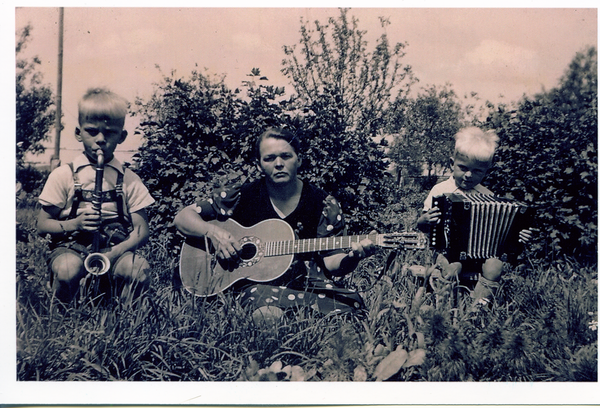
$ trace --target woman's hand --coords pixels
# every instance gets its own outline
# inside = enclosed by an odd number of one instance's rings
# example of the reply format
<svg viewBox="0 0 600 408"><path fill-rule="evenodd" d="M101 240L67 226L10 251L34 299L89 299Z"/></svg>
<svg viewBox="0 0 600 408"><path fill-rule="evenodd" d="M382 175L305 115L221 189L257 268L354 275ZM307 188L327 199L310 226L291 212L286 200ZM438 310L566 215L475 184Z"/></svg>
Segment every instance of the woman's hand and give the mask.
<svg viewBox="0 0 600 408"><path fill-rule="evenodd" d="M353 271L361 260L374 254L378 247L368 238L359 242L351 244L351 251L348 253L340 253L328 256L323 259L326 269L334 276L343 276Z"/></svg>
<svg viewBox="0 0 600 408"><path fill-rule="evenodd" d="M376 251L377 247L371 240L367 238L357 243L351 243L351 250L348 254L348 257L355 257L359 259L365 258L371 256Z"/></svg>
<svg viewBox="0 0 600 408"><path fill-rule="evenodd" d="M241 246L239 244L229 232L221 228L211 224L210 228L206 236L210 239L216 250L218 257L225 260L229 260L237 258L238 254L241 250Z"/></svg>

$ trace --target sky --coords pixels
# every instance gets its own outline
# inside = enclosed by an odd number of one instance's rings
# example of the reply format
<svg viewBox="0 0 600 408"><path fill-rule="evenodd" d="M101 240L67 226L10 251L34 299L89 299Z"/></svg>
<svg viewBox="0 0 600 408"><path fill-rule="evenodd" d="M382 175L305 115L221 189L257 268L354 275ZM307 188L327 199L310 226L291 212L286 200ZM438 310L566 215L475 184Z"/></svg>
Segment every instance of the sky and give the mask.
<svg viewBox="0 0 600 408"><path fill-rule="evenodd" d="M148 98L162 75L154 66L159 65L164 75L176 70L176 76L188 77L195 68L212 75L226 75L229 87L238 87L251 69L257 67L275 85L292 89L280 72L284 45L299 44L300 17L310 22L338 15L337 6L352 6L350 14L359 19L359 29L367 30L370 50L382 31L377 17L387 16L391 23L386 29L391 43L408 42L404 63L411 65L420 82L415 88L450 83L459 95L476 91L484 100L509 102L555 86L576 53L589 45L597 46L597 7L594 2L543 3L523 0L474 4L452 1L452 8L441 8L435 3L396 0L402 8L392 8L377 1L331 4L327 2L281 3L287 8L274 8L272 4L252 1L253 9L234 7L227 1L213 3L224 8L191 8L184 2L160 2L161 8L124 8L132 2L108 0L99 9L96 1L79 0L75 9L73 2L61 2L64 6L63 121L65 128L61 136L61 159L67 163L80 149L73 136L77 114L77 101L89 86L106 86L133 102L136 97ZM77 404L83 402L99 404L155 404L290 403L296 401L315 404L454 404L469 403L498 404L568 404L598 402L598 384L499 384L489 385L460 383L436 384L434 393L428 384L384 384L376 388L368 384L338 384L302 385L278 384L278 388L269 388L264 384L142 384L22 384L14 381L14 276L5 273L0 288L0 326L5 334L0 341L0 403ZM8 117L14 117L14 44L11 40L15 31L30 23L34 29L24 57L38 56L42 62L40 69L46 82L56 91L58 44L58 8L41 8L35 1L13 4L1 2L3 53L2 106ZM14 170L14 123L10 123L3 139L8 174ZM131 119L125 126L131 135L115 155L126 160L141 141L134 136L135 122ZM14 234L8 233L1 242L11 271L14 263ZM12 177L0 178L2 191L12 191ZM12 211L5 211L8 231L12 231ZM33 159L47 163L54 147L51 141L48 156Z"/></svg>
<svg viewBox="0 0 600 408"><path fill-rule="evenodd" d="M339 15L338 8L276 8L268 7L246 8L126 8L65 7L62 102L65 128L61 135L61 159L68 161L80 149L73 137L77 114L77 102L89 86L106 86L133 102L136 97L149 98L154 84L174 70L176 77L187 77L196 69L208 75L226 75L226 85L232 88L239 87L252 68L259 68L272 85L283 86L291 93L292 87L280 71L284 45L299 44L301 20L324 22ZM378 37L384 32L379 23L379 16L386 16L391 23L385 30L391 43L408 42L403 63L410 65L420 82L412 89L416 94L422 86L450 84L460 96L475 91L483 99L497 103L516 101L524 94L529 95L554 87L576 53L589 45L597 46L597 8L425 8L353 7L349 14L359 19L359 28L367 31L368 49L372 50ZM38 56L42 62L40 69L45 81L56 91L58 58L58 8L18 7L14 10L16 31L30 23L33 29L30 41L22 57ZM124 158L131 155L125 151L136 149L141 142L134 134L136 121L131 119L126 127L131 137L119 148ZM45 162L54 150L54 142L50 141L48 155L30 159Z"/></svg>

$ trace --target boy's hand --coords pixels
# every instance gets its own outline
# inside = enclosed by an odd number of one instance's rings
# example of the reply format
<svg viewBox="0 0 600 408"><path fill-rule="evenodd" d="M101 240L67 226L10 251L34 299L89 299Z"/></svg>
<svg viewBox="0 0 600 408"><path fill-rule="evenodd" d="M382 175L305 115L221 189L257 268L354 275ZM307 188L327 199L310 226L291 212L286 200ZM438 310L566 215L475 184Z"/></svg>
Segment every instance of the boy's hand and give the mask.
<svg viewBox="0 0 600 408"><path fill-rule="evenodd" d="M96 231L100 227L101 223L101 216L99 212L90 208L85 210L80 214L79 214L75 220L76 222L77 230Z"/></svg>
<svg viewBox="0 0 600 408"><path fill-rule="evenodd" d="M434 207L428 211L421 216L422 222L432 225L439 223L441 216L441 212L438 207Z"/></svg>
<svg viewBox="0 0 600 408"><path fill-rule="evenodd" d="M111 265L114 265L115 263L118 259L123 253L123 251L118 250L114 247L107 247L109 248L104 248L99 251L101 253L108 258L109 261Z"/></svg>
<svg viewBox="0 0 600 408"><path fill-rule="evenodd" d="M532 239L533 235L534 232L538 230L531 228L529 229L525 229L520 231L519 234L519 240L517 240L521 243L527 243Z"/></svg>

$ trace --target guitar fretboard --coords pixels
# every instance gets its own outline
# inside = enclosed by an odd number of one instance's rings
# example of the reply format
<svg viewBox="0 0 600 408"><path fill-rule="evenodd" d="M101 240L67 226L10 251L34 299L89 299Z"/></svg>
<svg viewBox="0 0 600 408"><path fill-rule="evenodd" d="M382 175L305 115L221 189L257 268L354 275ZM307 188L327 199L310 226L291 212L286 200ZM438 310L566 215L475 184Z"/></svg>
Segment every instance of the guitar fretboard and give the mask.
<svg viewBox="0 0 600 408"><path fill-rule="evenodd" d="M362 235L320 238L296 240L265 242L265 256L277 256L313 252L325 251L350 248L352 243L356 243L368 238L377 245L380 245L377 233L372 235Z"/></svg>

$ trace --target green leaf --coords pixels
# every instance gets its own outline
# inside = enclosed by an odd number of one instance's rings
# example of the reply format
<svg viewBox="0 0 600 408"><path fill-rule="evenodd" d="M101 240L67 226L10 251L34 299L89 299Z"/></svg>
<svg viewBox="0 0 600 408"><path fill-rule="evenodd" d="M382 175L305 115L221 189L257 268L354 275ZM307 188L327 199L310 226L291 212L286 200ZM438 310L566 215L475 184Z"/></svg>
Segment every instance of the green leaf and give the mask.
<svg viewBox="0 0 600 408"><path fill-rule="evenodd" d="M376 381L384 381L388 379L399 371L407 360L408 358L408 353L401 346L397 346L396 350L387 355L378 365L375 370L374 375Z"/></svg>

